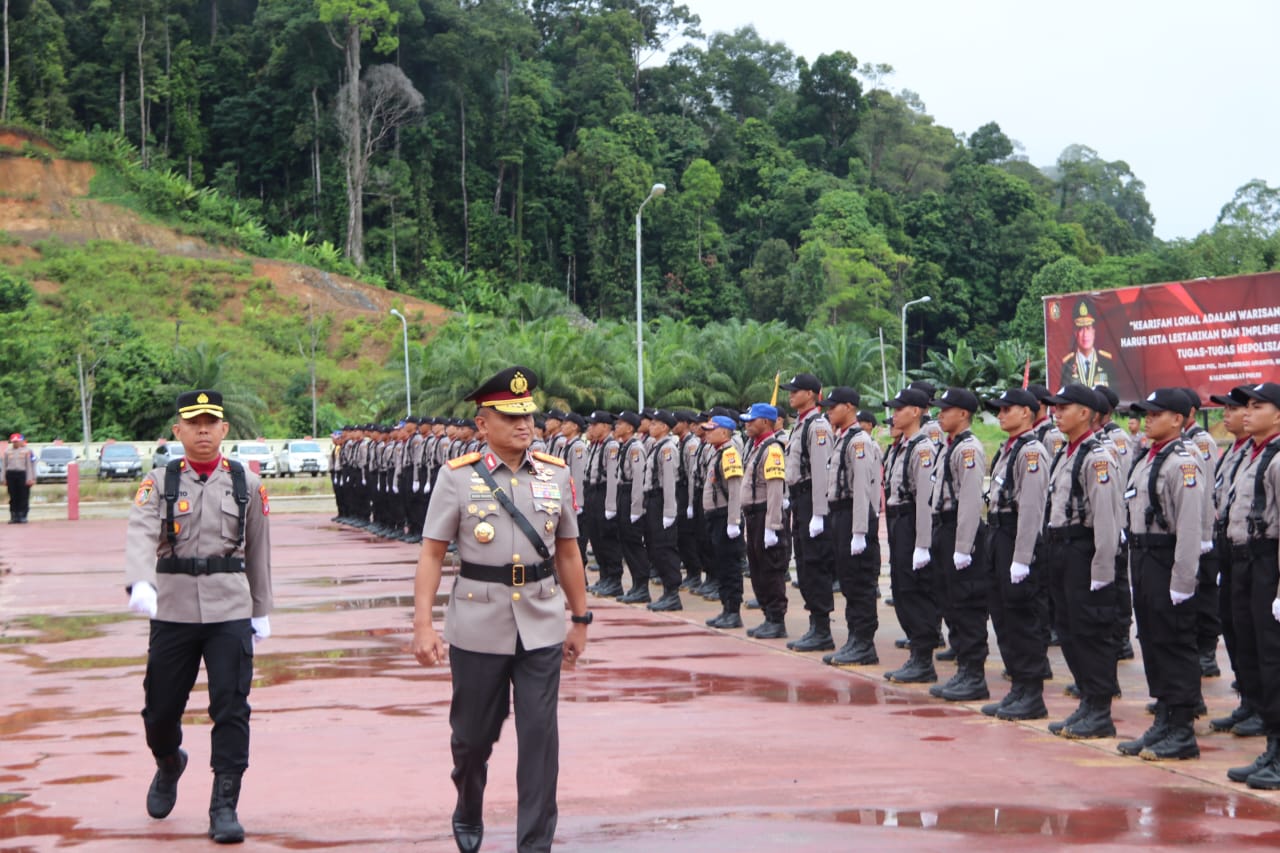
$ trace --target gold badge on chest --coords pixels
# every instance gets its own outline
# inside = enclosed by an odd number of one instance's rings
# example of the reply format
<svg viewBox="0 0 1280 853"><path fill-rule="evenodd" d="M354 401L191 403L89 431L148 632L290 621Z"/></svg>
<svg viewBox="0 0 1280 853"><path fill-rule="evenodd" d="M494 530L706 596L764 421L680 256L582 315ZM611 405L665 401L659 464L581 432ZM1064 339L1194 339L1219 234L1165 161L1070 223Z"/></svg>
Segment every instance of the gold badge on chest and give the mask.
<svg viewBox="0 0 1280 853"><path fill-rule="evenodd" d="M482 544L486 544L492 541L495 536L495 528L489 522L479 522L474 529L474 535L477 541Z"/></svg>

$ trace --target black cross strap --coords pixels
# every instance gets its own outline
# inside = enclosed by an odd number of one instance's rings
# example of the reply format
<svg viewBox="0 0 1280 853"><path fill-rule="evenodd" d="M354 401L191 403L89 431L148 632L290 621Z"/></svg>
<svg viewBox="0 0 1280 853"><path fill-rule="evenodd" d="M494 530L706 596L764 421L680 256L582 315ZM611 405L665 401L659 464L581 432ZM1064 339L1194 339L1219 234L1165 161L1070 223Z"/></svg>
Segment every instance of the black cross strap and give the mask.
<svg viewBox="0 0 1280 853"><path fill-rule="evenodd" d="M551 559L551 552L528 520L515 504L509 495L499 487L484 463L483 459L478 461L471 466L491 490L495 498L533 545L538 554L545 560Z"/></svg>

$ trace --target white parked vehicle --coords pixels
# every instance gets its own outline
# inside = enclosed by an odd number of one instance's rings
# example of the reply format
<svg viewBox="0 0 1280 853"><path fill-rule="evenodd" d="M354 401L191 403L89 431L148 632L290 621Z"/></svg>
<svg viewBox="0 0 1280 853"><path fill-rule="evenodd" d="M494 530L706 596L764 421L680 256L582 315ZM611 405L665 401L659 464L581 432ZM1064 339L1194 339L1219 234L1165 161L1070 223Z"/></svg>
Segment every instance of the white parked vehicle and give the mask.
<svg viewBox="0 0 1280 853"><path fill-rule="evenodd" d="M258 462L260 476L264 478L277 475L277 467L275 457L269 445L265 442L243 441L232 446L230 451L229 458L242 462L247 468L254 461Z"/></svg>
<svg viewBox="0 0 1280 853"><path fill-rule="evenodd" d="M329 469L328 457L318 442L311 440L293 440L285 443L277 454L276 460L278 476L295 476L299 473L306 473L314 477L327 473Z"/></svg>

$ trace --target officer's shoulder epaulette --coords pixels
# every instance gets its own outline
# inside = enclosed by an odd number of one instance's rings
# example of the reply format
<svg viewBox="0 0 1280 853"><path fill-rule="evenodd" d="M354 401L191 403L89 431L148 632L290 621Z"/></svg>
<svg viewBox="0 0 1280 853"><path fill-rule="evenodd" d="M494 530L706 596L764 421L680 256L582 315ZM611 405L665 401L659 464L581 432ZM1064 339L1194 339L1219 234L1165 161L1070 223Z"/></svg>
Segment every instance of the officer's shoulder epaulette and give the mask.
<svg viewBox="0 0 1280 853"><path fill-rule="evenodd" d="M477 451L463 455L447 462L449 469L457 469L466 466L471 465L480 460L484 455Z"/></svg>
<svg viewBox="0 0 1280 853"><path fill-rule="evenodd" d="M1099 350L1099 355L1104 358L1110 359L1114 358L1110 352L1103 350Z"/></svg>
<svg viewBox="0 0 1280 853"><path fill-rule="evenodd" d="M567 462L557 456L538 451L532 453L533 458L539 461L559 467L565 467Z"/></svg>
<svg viewBox="0 0 1280 853"><path fill-rule="evenodd" d="M1109 456L1110 454L1105 445L1098 441L1093 448L1092 452L1095 454L1104 454Z"/></svg>
<svg viewBox="0 0 1280 853"><path fill-rule="evenodd" d="M1073 352L1068 354L1062 358L1062 362L1065 364L1071 361L1075 357L1075 353Z"/></svg>
<svg viewBox="0 0 1280 853"><path fill-rule="evenodd" d="M1176 449L1177 455L1182 457L1189 458L1191 457L1191 455L1184 444Z"/></svg>

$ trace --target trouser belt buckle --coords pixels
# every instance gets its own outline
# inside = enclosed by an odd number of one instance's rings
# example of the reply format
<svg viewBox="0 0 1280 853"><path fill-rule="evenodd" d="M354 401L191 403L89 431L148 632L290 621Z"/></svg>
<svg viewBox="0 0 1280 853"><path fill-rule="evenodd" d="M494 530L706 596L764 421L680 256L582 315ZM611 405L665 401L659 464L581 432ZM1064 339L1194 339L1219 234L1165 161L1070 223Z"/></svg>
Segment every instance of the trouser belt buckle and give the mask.
<svg viewBox="0 0 1280 853"><path fill-rule="evenodd" d="M512 565L512 585L517 587L525 585L526 580L525 567L524 563L516 563Z"/></svg>

